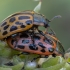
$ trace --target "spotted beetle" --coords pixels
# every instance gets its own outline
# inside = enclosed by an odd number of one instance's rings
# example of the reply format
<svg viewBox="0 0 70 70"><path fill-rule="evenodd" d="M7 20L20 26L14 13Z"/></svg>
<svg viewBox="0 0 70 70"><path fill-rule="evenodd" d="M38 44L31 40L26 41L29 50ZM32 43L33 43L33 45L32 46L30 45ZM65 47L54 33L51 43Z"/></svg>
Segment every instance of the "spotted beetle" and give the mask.
<svg viewBox="0 0 70 70"><path fill-rule="evenodd" d="M49 38L47 39L43 36L39 34L39 33L34 35L34 38L36 47L34 47L32 42L31 37L29 33L20 33L17 37L16 35L16 39L13 39L11 36L6 39L8 45L12 48L19 51L29 53L39 54L40 56L43 55L44 55L44 57L51 55L54 55L52 56L57 55L63 55L64 51L62 50L65 50L61 47L60 46L58 47L57 47L57 43L58 39L55 37L49 34L47 34ZM57 49L55 48L58 48L58 52ZM61 50L59 49L61 48Z"/></svg>
<svg viewBox="0 0 70 70"><path fill-rule="evenodd" d="M44 26L45 28L49 27L49 24L47 23L51 22L49 20L45 18L46 17L41 14L37 13L33 11L21 11L23 12L19 12L12 15L7 18L1 22L0 27L0 38L2 41L5 37L6 38L11 35L16 33L21 32L27 31L27 30L31 29L33 30L32 34L33 33L35 32L33 31L37 29L42 35L42 31L38 30L38 26Z"/></svg>

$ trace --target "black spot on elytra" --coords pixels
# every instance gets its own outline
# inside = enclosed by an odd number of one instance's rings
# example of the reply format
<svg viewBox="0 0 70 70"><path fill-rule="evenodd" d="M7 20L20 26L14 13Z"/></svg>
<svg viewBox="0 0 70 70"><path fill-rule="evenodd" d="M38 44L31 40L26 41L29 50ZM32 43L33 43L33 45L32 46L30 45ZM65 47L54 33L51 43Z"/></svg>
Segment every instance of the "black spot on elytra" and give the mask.
<svg viewBox="0 0 70 70"><path fill-rule="evenodd" d="M22 45L18 45L17 47L21 49L22 49L26 48Z"/></svg>
<svg viewBox="0 0 70 70"><path fill-rule="evenodd" d="M16 26L12 26L10 29L10 31L18 30L17 29L17 27Z"/></svg>
<svg viewBox="0 0 70 70"><path fill-rule="evenodd" d="M10 18L9 22L14 22L16 20L15 17L11 17L13 18Z"/></svg>
<svg viewBox="0 0 70 70"><path fill-rule="evenodd" d="M29 37L26 33L22 33L20 36L20 38L28 38Z"/></svg>
<svg viewBox="0 0 70 70"><path fill-rule="evenodd" d="M42 49L41 52L44 52L42 53L46 52L45 49Z"/></svg>
<svg viewBox="0 0 70 70"><path fill-rule="evenodd" d="M28 25L32 24L32 20L27 20L25 23Z"/></svg>
<svg viewBox="0 0 70 70"><path fill-rule="evenodd" d="M46 47L42 44L44 43L39 42L38 45L43 48L44 48Z"/></svg>
<svg viewBox="0 0 70 70"><path fill-rule="evenodd" d="M17 25L21 25L24 24L18 21L14 23Z"/></svg>
<svg viewBox="0 0 70 70"><path fill-rule="evenodd" d="M39 40L42 39L38 36L34 36L35 41L36 40Z"/></svg>
<svg viewBox="0 0 70 70"><path fill-rule="evenodd" d="M5 27L4 25L4 30L6 30L9 26L10 25L6 25Z"/></svg>
<svg viewBox="0 0 70 70"><path fill-rule="evenodd" d="M54 50L54 48L48 48L49 52L51 52L51 54Z"/></svg>
<svg viewBox="0 0 70 70"><path fill-rule="evenodd" d="M5 22L0 26L3 26L7 24L7 22Z"/></svg>
<svg viewBox="0 0 70 70"><path fill-rule="evenodd" d="M38 47L35 46L37 45L31 44L30 43L29 48L32 50L38 50Z"/></svg>
<svg viewBox="0 0 70 70"><path fill-rule="evenodd" d="M29 42L29 40L22 40L23 45L24 44L28 44Z"/></svg>
<svg viewBox="0 0 70 70"><path fill-rule="evenodd" d="M21 20L26 19L30 19L30 17L28 16L19 16L18 19Z"/></svg>
<svg viewBox="0 0 70 70"><path fill-rule="evenodd" d="M19 26L22 28L23 28L27 27L24 25Z"/></svg>
<svg viewBox="0 0 70 70"><path fill-rule="evenodd" d="M3 35L5 35L9 32L5 31L4 30Z"/></svg>

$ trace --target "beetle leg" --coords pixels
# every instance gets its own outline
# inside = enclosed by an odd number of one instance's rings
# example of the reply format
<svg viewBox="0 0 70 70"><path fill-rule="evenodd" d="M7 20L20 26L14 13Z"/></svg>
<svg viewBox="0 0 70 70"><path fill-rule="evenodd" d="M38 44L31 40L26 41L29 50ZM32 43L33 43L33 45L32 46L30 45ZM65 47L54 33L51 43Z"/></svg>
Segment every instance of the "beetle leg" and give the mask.
<svg viewBox="0 0 70 70"><path fill-rule="evenodd" d="M35 34L34 27L30 33L31 39L32 40L32 44L31 44L34 49L37 49L37 47L35 43L34 36Z"/></svg>
<svg viewBox="0 0 70 70"><path fill-rule="evenodd" d="M30 36L31 36L31 39L33 43L32 45L34 49L37 49L37 47L35 43L34 36L34 32L32 32Z"/></svg>
<svg viewBox="0 0 70 70"><path fill-rule="evenodd" d="M33 43L34 45L35 43L33 36L33 33L31 33L30 37L31 35L31 39Z"/></svg>
<svg viewBox="0 0 70 70"><path fill-rule="evenodd" d="M39 33L46 38L46 39L51 45L52 41L48 38L49 37L42 32L43 31L38 30Z"/></svg>
<svg viewBox="0 0 70 70"><path fill-rule="evenodd" d="M54 30L50 28L50 31L52 32L47 32L48 30L46 28L45 33L47 34L54 35L55 37L56 33L53 31Z"/></svg>
<svg viewBox="0 0 70 70"><path fill-rule="evenodd" d="M48 39L45 35L41 30L38 30L39 33L43 36Z"/></svg>
<svg viewBox="0 0 70 70"><path fill-rule="evenodd" d="M50 29L53 35L56 35L54 31L51 29Z"/></svg>

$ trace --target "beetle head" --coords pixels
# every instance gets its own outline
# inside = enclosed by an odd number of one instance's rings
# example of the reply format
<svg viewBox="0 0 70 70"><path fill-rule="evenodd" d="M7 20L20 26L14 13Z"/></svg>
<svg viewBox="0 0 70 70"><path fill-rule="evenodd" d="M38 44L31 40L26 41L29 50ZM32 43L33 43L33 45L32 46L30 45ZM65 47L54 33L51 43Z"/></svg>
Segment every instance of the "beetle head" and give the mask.
<svg viewBox="0 0 70 70"><path fill-rule="evenodd" d="M40 14L35 13L34 16L34 24L33 22L34 25L43 26L46 28L49 27L49 23L50 21L49 20L45 18L46 17Z"/></svg>

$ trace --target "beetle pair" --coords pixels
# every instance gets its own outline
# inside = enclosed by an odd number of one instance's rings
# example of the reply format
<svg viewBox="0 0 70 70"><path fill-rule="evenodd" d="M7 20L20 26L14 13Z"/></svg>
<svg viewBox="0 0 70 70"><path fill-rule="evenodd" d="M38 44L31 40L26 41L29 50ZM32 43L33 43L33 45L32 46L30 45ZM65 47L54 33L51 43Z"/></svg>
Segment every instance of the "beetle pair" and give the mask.
<svg viewBox="0 0 70 70"><path fill-rule="evenodd" d="M16 13L9 17L4 20L0 26L0 39L2 40L6 39L9 45L14 49L15 48L15 49L23 52L27 52L34 53L42 55L43 54L44 55L48 55L53 54L53 52L56 47L56 45L57 45L55 41L51 39L48 39L47 35L48 35L47 33L46 35L41 31L38 29L38 26L43 26L47 29L49 26L48 22L49 24L50 21L49 20L45 18L46 17L41 14L37 13L33 11L23 11L21 12ZM53 44L51 44L46 43L46 41L44 41L44 37L46 40L48 40L49 43L51 42ZM28 45L24 44L23 45L20 45L21 41L24 43L26 43L24 42L28 43ZM27 38L23 38L25 34L25 32L28 37ZM15 47L14 46L11 42L14 40L16 42L12 42L15 43ZM35 40L34 37L34 35L36 39L37 37L41 39L39 40ZM35 30L36 32L37 30L40 35L35 34ZM49 36L49 37L54 38L53 36L49 34ZM51 49L46 50L48 49L46 48L51 48L49 47L54 48L50 50ZM36 47L36 43L37 45L39 47ZM22 38L19 37L22 35ZM17 41L20 41L20 44L19 42ZM46 32L48 33L48 31ZM31 41L32 39L32 43ZM29 34L30 33L32 34ZM44 46L43 44L44 43ZM17 46L19 47L16 47Z"/></svg>

